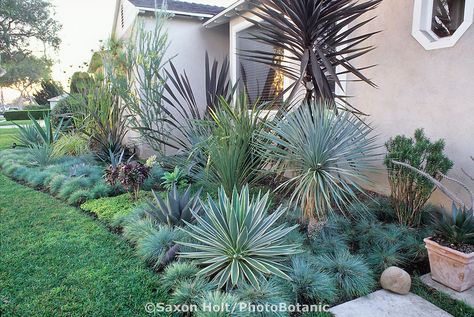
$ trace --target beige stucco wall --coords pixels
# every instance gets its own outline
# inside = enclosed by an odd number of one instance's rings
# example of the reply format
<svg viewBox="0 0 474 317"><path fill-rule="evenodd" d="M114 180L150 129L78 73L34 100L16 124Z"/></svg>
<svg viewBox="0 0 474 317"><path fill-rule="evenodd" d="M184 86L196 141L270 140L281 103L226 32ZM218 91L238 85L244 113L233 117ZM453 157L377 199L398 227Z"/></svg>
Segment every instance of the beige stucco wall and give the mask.
<svg viewBox="0 0 474 317"><path fill-rule="evenodd" d="M377 46L376 50L359 60L360 65L379 65L365 73L380 87L376 89L362 83L348 83L347 94L353 96L352 103L369 115L369 119L374 125L382 143L390 137L399 134L412 135L416 128L424 128L427 135L433 139L444 138L446 142L446 152L455 163L455 167L448 175L465 181L474 191L474 184L463 175L461 168L474 174L474 164L469 157L474 155L474 25L469 29L454 47L430 51L426 51L411 35L413 16L413 0L385 0L374 13L377 17L364 31L383 30L366 44ZM378 191L388 192L388 187L385 173L380 173L376 178ZM441 195L436 194L433 201L440 201ZM453 189L460 193L464 191L454 186Z"/></svg>
<svg viewBox="0 0 474 317"><path fill-rule="evenodd" d="M206 104L205 85L205 55L208 51L211 62L216 58L220 63L228 55L229 45L228 28L227 24L222 26L208 30L203 27L203 20L195 17L189 17L175 16L166 23L168 33L169 43L169 47L167 51L166 58L172 60L178 71L181 75L185 70L193 89L197 103L204 108ZM141 141L137 139L138 134L132 131L128 135L126 140L130 145L135 144L141 158L145 158L154 154L152 150L148 148ZM155 18L151 15L140 15L139 18L144 22L143 27L147 30L153 31L155 24ZM171 148L168 152L172 153ZM130 33L126 33L128 37Z"/></svg>

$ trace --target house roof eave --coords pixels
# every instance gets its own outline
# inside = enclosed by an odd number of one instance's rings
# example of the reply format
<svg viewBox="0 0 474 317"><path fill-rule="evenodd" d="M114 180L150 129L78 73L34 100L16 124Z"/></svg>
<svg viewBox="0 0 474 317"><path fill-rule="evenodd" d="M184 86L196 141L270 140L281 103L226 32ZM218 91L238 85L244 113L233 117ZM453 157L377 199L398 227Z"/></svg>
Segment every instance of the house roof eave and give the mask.
<svg viewBox="0 0 474 317"><path fill-rule="evenodd" d="M223 11L214 16L202 25L206 28L212 28L229 22L232 18L250 10L253 6L252 1L246 0L238 0L233 4L228 7Z"/></svg>

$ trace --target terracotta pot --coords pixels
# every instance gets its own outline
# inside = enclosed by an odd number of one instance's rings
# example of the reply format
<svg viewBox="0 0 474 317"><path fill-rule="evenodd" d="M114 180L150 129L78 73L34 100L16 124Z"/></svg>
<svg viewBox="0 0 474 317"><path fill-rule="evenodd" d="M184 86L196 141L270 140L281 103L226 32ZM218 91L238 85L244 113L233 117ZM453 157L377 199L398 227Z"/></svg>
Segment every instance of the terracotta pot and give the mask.
<svg viewBox="0 0 474 317"><path fill-rule="evenodd" d="M474 252L467 254L458 251L441 245L428 238L423 239L428 252L432 279L459 292L462 292L474 286Z"/></svg>

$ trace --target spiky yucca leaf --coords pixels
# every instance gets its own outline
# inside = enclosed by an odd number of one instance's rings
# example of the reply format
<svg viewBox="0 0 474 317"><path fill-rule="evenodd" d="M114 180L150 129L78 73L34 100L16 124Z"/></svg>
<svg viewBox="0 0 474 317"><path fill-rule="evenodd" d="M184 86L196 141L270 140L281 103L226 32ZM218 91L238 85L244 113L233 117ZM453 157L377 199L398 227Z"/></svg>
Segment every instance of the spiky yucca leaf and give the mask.
<svg viewBox="0 0 474 317"><path fill-rule="evenodd" d="M291 200L299 204L304 211L306 217L310 219L315 215L320 219L324 219L334 206L343 211L351 203L358 200L357 194L365 192L361 185L368 182L365 172L373 170L373 164L377 157L373 151L379 147L375 143L375 137L371 135L372 129L363 122L348 112L337 113L326 109L324 104L312 103L308 105L303 105L291 112L287 112L279 119L269 124L270 132L264 132L263 139L262 154L269 158L275 167L275 171L280 174L291 173L292 177L279 186L278 190L286 190L291 196Z"/></svg>
<svg viewBox="0 0 474 317"><path fill-rule="evenodd" d="M333 106L336 98L341 106L358 114L362 113L353 107L345 97L336 95L333 88L334 84L343 87L338 77L341 74L351 74L356 80L365 82L372 86L376 85L362 72L373 65L363 66L353 61L371 51L374 47L363 44L378 32L363 32L364 27L374 18L362 18L365 14L377 7L381 0L369 0L360 2L355 0L262 0L254 2L255 7L252 11L253 17L242 16L257 27L261 32L250 33L250 39L269 45L277 51L269 53L260 48L240 51L239 54L246 59L267 65L281 72L292 80L290 99L303 87L306 91L305 100L322 98L330 101Z"/></svg>
<svg viewBox="0 0 474 317"><path fill-rule="evenodd" d="M262 197L260 193L256 197L250 198L248 186L244 186L240 194L235 188L230 199L226 196L224 188L220 188L217 202L208 196L208 203L204 205L205 217L201 216L194 212L193 213L197 221L197 225L189 224L183 229L196 243L179 242L183 245L190 247L192 251L182 253L180 257L195 259L204 267L199 273L200 275L211 276L221 289L226 285L236 286L239 282L246 281L253 285L259 285L258 279L266 275L275 275L285 279L289 279L288 275L284 273L287 269L282 263L290 255L298 253L300 246L294 244L284 245L284 237L298 226L287 228L285 224L273 226L286 210L280 206L273 214L268 214L268 193Z"/></svg>

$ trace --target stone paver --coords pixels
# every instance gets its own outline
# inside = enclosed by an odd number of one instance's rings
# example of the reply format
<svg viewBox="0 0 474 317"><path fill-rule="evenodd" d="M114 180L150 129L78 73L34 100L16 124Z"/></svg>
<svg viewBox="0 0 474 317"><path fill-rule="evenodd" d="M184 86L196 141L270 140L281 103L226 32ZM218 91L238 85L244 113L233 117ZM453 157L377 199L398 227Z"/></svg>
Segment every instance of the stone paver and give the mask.
<svg viewBox="0 0 474 317"><path fill-rule="evenodd" d="M446 294L452 298L456 300L463 301L469 305L474 308L474 287L471 288L461 293L455 291L437 282L432 279L430 274L426 274L421 277L422 282L426 284L426 285Z"/></svg>
<svg viewBox="0 0 474 317"><path fill-rule="evenodd" d="M389 292L385 290L380 290L371 294L337 306L330 309L331 314L332 312L337 317L446 317L453 316L420 297L411 293L404 295L400 295Z"/></svg>

